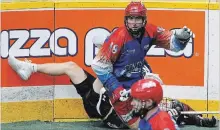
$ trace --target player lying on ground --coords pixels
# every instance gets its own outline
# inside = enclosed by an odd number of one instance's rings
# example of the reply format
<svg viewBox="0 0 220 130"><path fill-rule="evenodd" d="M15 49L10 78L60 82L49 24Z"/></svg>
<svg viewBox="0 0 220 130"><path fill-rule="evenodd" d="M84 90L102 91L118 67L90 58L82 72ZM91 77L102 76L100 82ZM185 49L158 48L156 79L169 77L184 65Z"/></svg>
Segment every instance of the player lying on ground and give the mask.
<svg viewBox="0 0 220 130"><path fill-rule="evenodd" d="M165 97L161 102L159 105L159 106L162 110L166 111L175 119L177 124L182 127L182 126L187 125L193 125L205 127L215 127L217 123L217 121L215 117L213 115L211 119L207 118L205 118L200 114L181 114L181 111L195 111L188 105L183 103L178 100Z"/></svg>
<svg viewBox="0 0 220 130"><path fill-rule="evenodd" d="M90 118L101 118L106 126L113 128L127 128L118 117L109 102L109 99L104 89L100 89L103 87L100 81L90 74L84 70L74 62L56 63L51 63L39 64L31 63L27 60L23 61L17 59L10 55L8 59L8 63L23 80L28 80L32 74L37 73L37 72L42 73L53 76L66 75L68 76L76 89L78 93L82 98L85 110ZM179 124L183 122L187 125L195 125L207 127L211 127L215 126L216 122L214 118L212 119L204 118L200 115L181 115L179 111L194 111L189 106L174 99L167 100L163 100L160 105L163 110L169 111ZM99 46L101 45L96 45Z"/></svg>
<svg viewBox="0 0 220 130"><path fill-rule="evenodd" d="M138 117L139 115L141 119L139 122L138 127L141 130L174 130L178 129L178 127L175 120L166 112L162 110L158 107L158 105L161 101L163 98L163 90L161 86L160 82L154 79L146 78L148 79L142 79L138 81L131 86L130 93L131 97L133 97L133 101L132 99L131 104L133 107L134 113L137 113Z"/></svg>
<svg viewBox="0 0 220 130"><path fill-rule="evenodd" d="M31 75L37 72L42 73L53 76L67 75L70 79L71 82L76 89L77 93L82 97L84 108L90 118L99 118L103 120L104 125L105 125L111 128L127 128L118 117L115 112L113 108L109 102L109 100L108 96L104 94L105 90L100 91L103 93L99 94L99 93L102 86L101 82L93 76L84 70L74 62L54 63L36 64L32 63L31 64L29 60L21 61L10 55L8 59L9 64L17 73L23 80L28 80ZM97 109L96 110L97 104L99 104Z"/></svg>

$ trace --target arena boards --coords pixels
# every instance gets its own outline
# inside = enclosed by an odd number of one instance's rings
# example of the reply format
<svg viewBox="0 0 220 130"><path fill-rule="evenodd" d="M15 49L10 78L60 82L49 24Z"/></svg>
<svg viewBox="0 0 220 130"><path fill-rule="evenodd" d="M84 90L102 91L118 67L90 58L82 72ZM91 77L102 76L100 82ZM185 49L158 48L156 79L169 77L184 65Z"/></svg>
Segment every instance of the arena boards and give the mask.
<svg viewBox="0 0 220 130"><path fill-rule="evenodd" d="M50 121L66 119L86 119L88 118L83 108L81 99L69 81L67 76L52 77L41 74L35 74L27 81L22 81L9 66L7 62L8 53L11 53L20 59L28 58L35 63L62 62L74 61L90 73L94 75L90 67L91 62L98 49L93 46L91 40L94 35L108 34L114 29L123 24L123 9L127 4L127 2L117 2L112 2L47 2L3 3L1 6L1 23L2 21L1 30L1 78L2 122L12 122L34 120L41 120ZM165 83L164 90L165 96L179 99L188 104L198 111L217 111L219 106L218 102L219 98L219 83L218 79L219 75L219 19L218 4L205 2L196 2L192 3L186 2L145 2L148 9L148 22L162 27L166 29L187 26L195 33L195 39L187 47L184 51L177 53L173 53L160 48L151 48L147 58L152 67L154 72L158 73Z"/></svg>

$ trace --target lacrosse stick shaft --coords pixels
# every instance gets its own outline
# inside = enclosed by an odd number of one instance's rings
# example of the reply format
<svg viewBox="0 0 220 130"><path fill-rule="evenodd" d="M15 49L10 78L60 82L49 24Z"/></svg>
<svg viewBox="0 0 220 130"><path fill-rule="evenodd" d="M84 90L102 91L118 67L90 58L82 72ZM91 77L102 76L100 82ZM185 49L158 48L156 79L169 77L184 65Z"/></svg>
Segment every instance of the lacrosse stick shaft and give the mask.
<svg viewBox="0 0 220 130"><path fill-rule="evenodd" d="M181 114L220 114L220 111L181 111ZM128 90L124 93L121 95L124 96L130 93L132 91L130 89Z"/></svg>
<svg viewBox="0 0 220 130"><path fill-rule="evenodd" d="M220 114L220 111L181 111L181 114Z"/></svg>

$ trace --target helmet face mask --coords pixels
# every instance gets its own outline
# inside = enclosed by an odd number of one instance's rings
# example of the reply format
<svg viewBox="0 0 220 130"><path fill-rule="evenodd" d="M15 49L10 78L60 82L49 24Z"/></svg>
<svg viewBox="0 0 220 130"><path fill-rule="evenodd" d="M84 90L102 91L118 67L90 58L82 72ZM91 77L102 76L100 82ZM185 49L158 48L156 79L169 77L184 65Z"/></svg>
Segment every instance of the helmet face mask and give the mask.
<svg viewBox="0 0 220 130"><path fill-rule="evenodd" d="M136 36L137 35L141 35L139 34L143 33L145 25L146 25L146 21L144 17L138 16L126 16L125 20L125 24L128 30L132 35Z"/></svg>
<svg viewBox="0 0 220 130"><path fill-rule="evenodd" d="M125 12L125 16L124 21L125 25L130 33L131 33L132 36L137 37L144 33L146 22L146 9L144 5L140 2L132 2L126 7Z"/></svg>
<svg viewBox="0 0 220 130"><path fill-rule="evenodd" d="M134 113L135 115L140 117L142 120L148 112L149 111L157 106L157 103L151 99L149 99L142 101L136 98L133 98L132 102L131 103L132 107L133 106Z"/></svg>

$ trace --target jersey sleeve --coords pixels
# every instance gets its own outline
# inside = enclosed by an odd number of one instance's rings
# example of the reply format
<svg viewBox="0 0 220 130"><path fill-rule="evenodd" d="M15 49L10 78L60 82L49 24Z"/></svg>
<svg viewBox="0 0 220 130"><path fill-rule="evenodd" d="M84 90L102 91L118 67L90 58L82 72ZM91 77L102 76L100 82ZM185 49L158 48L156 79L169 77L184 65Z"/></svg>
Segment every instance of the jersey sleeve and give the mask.
<svg viewBox="0 0 220 130"><path fill-rule="evenodd" d="M111 94L117 87L121 86L120 82L117 79L113 74L113 65L115 61L116 61L120 54L121 49L123 45L123 34L120 34L119 30L118 28L115 32L110 35L103 45L103 46L99 51L95 58L94 59L92 64L92 68L101 82L102 82L104 86L108 91Z"/></svg>
<svg viewBox="0 0 220 130"><path fill-rule="evenodd" d="M170 42L172 34L173 34L172 31L166 30L161 27L156 26L152 24L147 24L146 29L147 30L149 35L155 39L153 45L154 45L165 48L166 49L170 49Z"/></svg>
<svg viewBox="0 0 220 130"><path fill-rule="evenodd" d="M153 25L154 24L148 24L146 27L150 36L154 38L156 40L153 43L153 45L155 45L169 50L177 52L184 49L186 45L182 44L181 43L179 39L175 36L175 29L171 30L166 30L161 27Z"/></svg>

